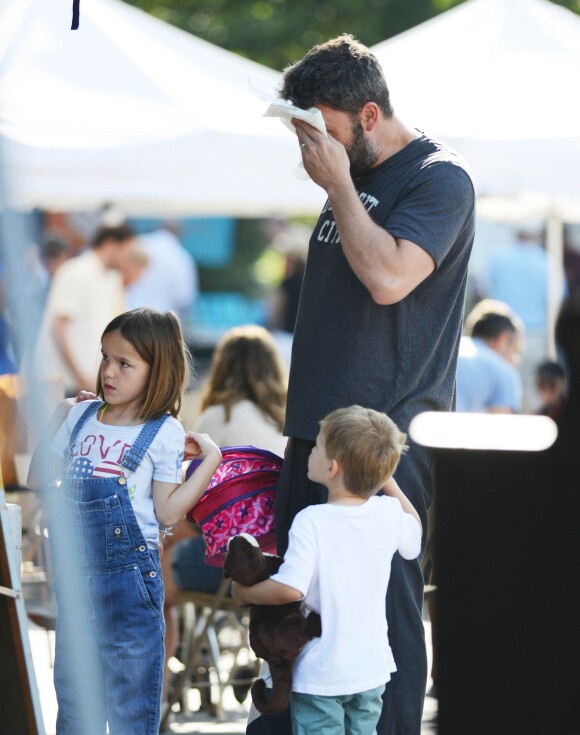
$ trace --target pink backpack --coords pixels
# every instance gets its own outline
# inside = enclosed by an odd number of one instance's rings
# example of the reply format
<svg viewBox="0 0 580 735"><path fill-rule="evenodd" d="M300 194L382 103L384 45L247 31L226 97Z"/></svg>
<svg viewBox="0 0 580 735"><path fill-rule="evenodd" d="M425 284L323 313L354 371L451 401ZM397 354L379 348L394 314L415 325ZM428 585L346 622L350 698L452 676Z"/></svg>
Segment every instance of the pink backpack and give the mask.
<svg viewBox="0 0 580 735"><path fill-rule="evenodd" d="M268 553L276 553L274 502L277 481L283 461L278 455L252 446L221 447L223 459L200 500L187 514L187 518L201 527L205 537L206 549L205 563L215 566L223 566L229 538L242 533L248 533L256 538L262 550ZM187 470L186 477L190 477L201 461L193 460Z"/></svg>

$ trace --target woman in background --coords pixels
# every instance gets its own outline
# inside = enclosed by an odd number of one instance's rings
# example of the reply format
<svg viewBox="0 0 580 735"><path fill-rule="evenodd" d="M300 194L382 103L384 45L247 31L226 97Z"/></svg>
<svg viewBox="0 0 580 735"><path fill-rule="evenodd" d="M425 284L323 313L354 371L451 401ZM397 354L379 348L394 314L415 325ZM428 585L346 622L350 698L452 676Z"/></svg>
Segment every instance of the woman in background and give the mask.
<svg viewBox="0 0 580 735"><path fill-rule="evenodd" d="M286 442L283 432L287 384L287 375L273 338L267 330L257 325L234 327L226 333L216 347L207 381L202 389L201 414L195 428L196 432L209 434L219 447L251 445L283 456ZM166 625L165 647L166 651L165 686L169 680L168 660L175 654L179 642L175 605L175 593L180 590L215 593L223 578L222 569L204 564L205 544L202 532L186 520L177 525L175 536L165 539L162 566L165 589L164 613Z"/></svg>

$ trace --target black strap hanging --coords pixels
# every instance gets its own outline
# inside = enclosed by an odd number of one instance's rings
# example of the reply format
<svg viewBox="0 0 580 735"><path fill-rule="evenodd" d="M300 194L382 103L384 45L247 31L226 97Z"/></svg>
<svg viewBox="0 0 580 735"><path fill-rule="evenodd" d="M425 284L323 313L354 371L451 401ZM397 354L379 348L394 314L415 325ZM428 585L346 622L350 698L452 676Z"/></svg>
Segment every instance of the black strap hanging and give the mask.
<svg viewBox="0 0 580 735"><path fill-rule="evenodd" d="M73 0L73 8L72 21L71 30L76 30L79 26L79 12L80 0Z"/></svg>

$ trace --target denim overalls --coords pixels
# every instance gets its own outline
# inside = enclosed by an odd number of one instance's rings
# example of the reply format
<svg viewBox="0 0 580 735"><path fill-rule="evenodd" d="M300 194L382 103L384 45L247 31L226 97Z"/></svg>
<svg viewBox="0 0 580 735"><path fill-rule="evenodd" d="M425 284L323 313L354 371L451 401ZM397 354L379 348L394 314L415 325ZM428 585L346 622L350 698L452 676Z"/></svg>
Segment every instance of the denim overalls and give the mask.
<svg viewBox="0 0 580 735"><path fill-rule="evenodd" d="M135 516L127 490L127 477L138 467L167 416L148 421L122 460L126 475L109 478L72 479L68 476L74 443L83 425L103 404L96 402L88 407L75 426L70 438L66 468L52 531L56 564L55 589L58 606L54 675L58 704L57 735L105 735L107 721L110 735L158 735L164 656L163 585L158 552L148 548Z"/></svg>

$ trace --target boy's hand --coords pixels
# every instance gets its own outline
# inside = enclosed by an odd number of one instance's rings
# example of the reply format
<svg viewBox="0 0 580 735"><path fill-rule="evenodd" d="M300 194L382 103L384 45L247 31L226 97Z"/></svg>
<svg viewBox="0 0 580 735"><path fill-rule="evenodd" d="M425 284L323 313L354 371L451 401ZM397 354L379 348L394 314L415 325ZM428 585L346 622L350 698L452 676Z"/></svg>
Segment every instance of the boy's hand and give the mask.
<svg viewBox="0 0 580 735"><path fill-rule="evenodd" d="M202 434L190 431L185 434L184 460L195 459L204 459L205 457L212 456L221 461L221 451L215 442L206 434Z"/></svg>
<svg viewBox="0 0 580 735"><path fill-rule="evenodd" d="M234 581L233 581L231 586L231 590L232 598L235 603L240 606L246 606L249 604L245 597L245 592L248 588Z"/></svg>

